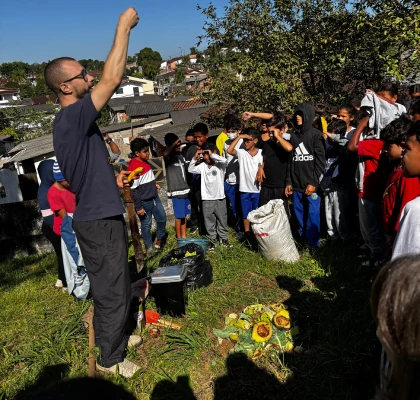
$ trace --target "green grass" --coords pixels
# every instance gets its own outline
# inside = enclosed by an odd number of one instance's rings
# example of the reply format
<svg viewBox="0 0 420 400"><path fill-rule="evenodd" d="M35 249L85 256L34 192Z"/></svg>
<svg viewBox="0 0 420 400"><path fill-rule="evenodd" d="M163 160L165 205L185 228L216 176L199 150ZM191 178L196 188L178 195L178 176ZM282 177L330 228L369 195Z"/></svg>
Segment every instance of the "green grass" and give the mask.
<svg viewBox="0 0 420 400"><path fill-rule="evenodd" d="M181 331L161 329L161 335L155 339L144 333L144 343L139 349L130 351L129 357L143 368L133 379L125 380L117 375L105 377L124 386L139 399L187 399L193 396L198 399L367 399L374 393L376 361L373 356L376 344L375 329L369 310L369 293L372 277L359 269L354 248L332 248L325 244L313 259L303 250L301 260L294 264L267 261L236 243L233 249L218 248L208 256L214 270L214 282L209 287L190 292L187 315L175 321L183 325ZM90 303L77 303L53 287L56 277L54 254L44 256L21 258L0 264L0 345L0 394L0 398L11 398L36 388L63 377L83 376L87 374L88 338L80 320ZM220 346L211 332L213 327L222 328L225 314L255 303L285 301L301 331L295 344L304 347L302 352L251 361L244 357L228 356L228 346ZM145 269L148 273L157 267L161 255L148 258ZM166 251L176 246L172 230ZM131 247L131 268L135 277L135 267ZM147 305L152 308L154 304L152 298Z"/></svg>

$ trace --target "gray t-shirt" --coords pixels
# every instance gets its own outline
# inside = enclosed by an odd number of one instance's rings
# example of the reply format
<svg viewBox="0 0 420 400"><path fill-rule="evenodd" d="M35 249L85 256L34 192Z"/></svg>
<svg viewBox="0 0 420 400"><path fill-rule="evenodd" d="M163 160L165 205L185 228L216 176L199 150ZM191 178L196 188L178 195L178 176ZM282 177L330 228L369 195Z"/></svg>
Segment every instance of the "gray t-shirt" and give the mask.
<svg viewBox="0 0 420 400"><path fill-rule="evenodd" d="M102 219L122 214L125 212L117 186L114 171L111 165L111 160L101 132L95 122L101 115L96 111L89 93L84 98L71 105L62 108L55 118L53 125L53 139L55 152L58 163L63 174L76 196L76 208L73 217L75 221L88 221Z"/></svg>

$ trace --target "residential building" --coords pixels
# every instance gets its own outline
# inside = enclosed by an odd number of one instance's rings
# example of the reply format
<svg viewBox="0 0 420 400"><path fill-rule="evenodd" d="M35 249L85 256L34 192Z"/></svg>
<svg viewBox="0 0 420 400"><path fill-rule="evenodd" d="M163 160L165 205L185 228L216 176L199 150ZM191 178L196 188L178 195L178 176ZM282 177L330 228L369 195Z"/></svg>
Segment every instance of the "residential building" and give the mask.
<svg viewBox="0 0 420 400"><path fill-rule="evenodd" d="M10 88L0 87L0 107L5 106L6 106L11 103L11 102L20 100L20 89L16 88Z"/></svg>
<svg viewBox="0 0 420 400"><path fill-rule="evenodd" d="M138 96L142 96L146 94L155 94L154 87L154 83L153 81L141 78L132 77L128 76L125 80L124 79L117 90L111 98L113 99L127 97Z"/></svg>

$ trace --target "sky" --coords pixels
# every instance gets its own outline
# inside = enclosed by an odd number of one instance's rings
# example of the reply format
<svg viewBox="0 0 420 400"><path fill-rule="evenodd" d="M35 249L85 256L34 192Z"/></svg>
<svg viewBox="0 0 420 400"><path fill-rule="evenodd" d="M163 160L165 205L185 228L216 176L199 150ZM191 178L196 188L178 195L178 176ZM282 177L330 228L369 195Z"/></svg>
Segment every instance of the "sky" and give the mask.
<svg viewBox="0 0 420 400"><path fill-rule="evenodd" d="M139 0L135 2L124 0L115 1L85 0L62 1L52 0L19 0L18 2L6 1L2 3L0 17L0 62L21 61L29 63L39 63L63 56L68 56L78 59L92 59L105 60L111 47L119 15L130 6L134 6L138 12L140 19L139 23L131 32L128 55L133 55L145 47L149 47L160 52L163 59L179 56L183 52L189 52L189 48L197 44L197 36L201 35L205 18L196 8L197 3L206 7L211 0ZM220 13L229 0L212 0L213 4Z"/></svg>

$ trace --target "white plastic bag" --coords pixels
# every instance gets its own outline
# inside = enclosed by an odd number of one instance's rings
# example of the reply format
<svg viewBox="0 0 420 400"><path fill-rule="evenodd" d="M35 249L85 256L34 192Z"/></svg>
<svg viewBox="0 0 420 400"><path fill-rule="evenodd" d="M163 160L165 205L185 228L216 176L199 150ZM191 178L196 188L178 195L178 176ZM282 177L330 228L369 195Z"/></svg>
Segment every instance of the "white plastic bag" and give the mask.
<svg viewBox="0 0 420 400"><path fill-rule="evenodd" d="M260 251L266 259L275 260L280 260L290 262L296 262L300 257L293 239L287 214L281 199L277 199L270 201L265 205L253 211L248 214L248 219L251 223L252 229L258 243Z"/></svg>

